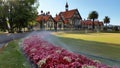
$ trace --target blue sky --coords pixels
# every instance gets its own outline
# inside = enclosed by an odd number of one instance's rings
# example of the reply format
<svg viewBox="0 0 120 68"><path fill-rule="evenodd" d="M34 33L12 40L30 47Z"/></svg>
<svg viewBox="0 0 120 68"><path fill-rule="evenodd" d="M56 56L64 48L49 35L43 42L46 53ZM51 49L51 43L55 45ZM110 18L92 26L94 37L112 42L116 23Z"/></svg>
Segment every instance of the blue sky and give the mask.
<svg viewBox="0 0 120 68"><path fill-rule="evenodd" d="M98 12L99 16L98 20L99 19L101 21L103 21L104 17L106 16L110 17L110 24L115 25L120 25L120 8L119 10L120 6L120 0L68 0L69 8L69 10L74 9L78 8L77 9L79 10L81 17L82 15L83 20L84 18L87 19L88 15L91 11L95 11L94 10ZM38 10L39 14L42 9L44 12L50 11L50 13L51 13L53 17L57 14L62 11L65 11L65 8L66 0L39 0L39 5L40 3Z"/></svg>

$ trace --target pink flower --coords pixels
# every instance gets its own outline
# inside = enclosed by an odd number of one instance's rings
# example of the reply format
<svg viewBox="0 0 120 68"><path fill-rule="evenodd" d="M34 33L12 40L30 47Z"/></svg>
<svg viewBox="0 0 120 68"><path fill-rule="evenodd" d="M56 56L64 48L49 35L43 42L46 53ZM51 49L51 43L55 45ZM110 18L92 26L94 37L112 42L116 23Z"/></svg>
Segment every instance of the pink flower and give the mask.
<svg viewBox="0 0 120 68"><path fill-rule="evenodd" d="M62 48L63 47L55 46L54 44L50 43L42 38L45 38L43 37L48 35L47 34L43 35L45 36L40 35L36 35L30 36L26 38L23 40L23 44L22 46L23 50L28 57L29 58L37 65L39 66L37 67L44 68L77 68L86 67L105 68L112 68L112 67L110 67L104 64L97 62L94 61L85 57L85 56L74 53ZM118 67L114 67L113 68L117 68Z"/></svg>

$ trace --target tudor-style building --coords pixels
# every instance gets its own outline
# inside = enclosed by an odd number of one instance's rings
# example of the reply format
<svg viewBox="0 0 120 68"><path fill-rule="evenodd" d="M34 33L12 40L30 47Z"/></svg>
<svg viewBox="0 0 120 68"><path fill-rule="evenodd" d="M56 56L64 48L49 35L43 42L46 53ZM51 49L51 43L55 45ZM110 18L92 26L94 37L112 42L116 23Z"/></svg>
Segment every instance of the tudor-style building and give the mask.
<svg viewBox="0 0 120 68"><path fill-rule="evenodd" d="M54 18L57 23L58 29L65 28L77 29L80 28L81 25L80 22L82 19L82 18L78 10L79 9L75 9L69 10L68 9L69 6L67 2L65 6L65 11L61 12L57 15L56 16L55 18Z"/></svg>
<svg viewBox="0 0 120 68"><path fill-rule="evenodd" d="M57 30L62 30L66 29L70 30L73 29L71 30L78 29L92 29L92 21L90 20L82 20L82 18L78 10L79 9L75 9L69 10L69 6L67 2L66 1L65 10L66 11L61 12L58 14L55 15L57 16L53 18L53 17L49 14L50 12L46 14L43 13L43 11L41 11L41 15L38 15L37 19L36 17L36 20L39 24L39 28L43 30L43 29L48 30L54 29ZM96 29L98 29L99 27L100 30L103 29L103 22L97 21L95 21L94 24Z"/></svg>
<svg viewBox="0 0 120 68"><path fill-rule="evenodd" d="M93 21L89 20L82 20L81 23L81 28L84 29L92 29L92 27ZM95 29L99 29L102 30L103 28L103 22L101 21L95 20L94 23Z"/></svg>
<svg viewBox="0 0 120 68"><path fill-rule="evenodd" d="M36 20L39 24L40 29L43 30L50 30L54 29L54 25L56 24L54 19L53 18L49 13L45 14L40 13L42 14L40 15L38 15L36 19Z"/></svg>
<svg viewBox="0 0 120 68"><path fill-rule="evenodd" d="M57 26L57 30L63 30L65 22L64 21L61 16L56 14L56 17L54 19L57 24L56 28Z"/></svg>

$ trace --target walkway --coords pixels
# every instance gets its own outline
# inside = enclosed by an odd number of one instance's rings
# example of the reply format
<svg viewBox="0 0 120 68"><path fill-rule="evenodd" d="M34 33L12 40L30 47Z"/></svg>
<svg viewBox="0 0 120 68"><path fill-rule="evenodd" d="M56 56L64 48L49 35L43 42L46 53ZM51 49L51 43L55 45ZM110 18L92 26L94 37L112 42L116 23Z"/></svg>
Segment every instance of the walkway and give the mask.
<svg viewBox="0 0 120 68"><path fill-rule="evenodd" d="M0 34L0 48L4 46L3 45L15 39L17 39L25 37L25 36L29 34L27 33L15 33L17 34L10 33L6 33L4 34Z"/></svg>

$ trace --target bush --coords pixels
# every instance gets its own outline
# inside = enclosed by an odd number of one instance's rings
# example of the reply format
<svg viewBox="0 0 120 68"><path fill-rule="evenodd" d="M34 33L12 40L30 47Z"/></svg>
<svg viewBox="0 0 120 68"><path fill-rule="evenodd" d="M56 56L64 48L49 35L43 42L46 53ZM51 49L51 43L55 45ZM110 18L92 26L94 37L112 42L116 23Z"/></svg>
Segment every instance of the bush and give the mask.
<svg viewBox="0 0 120 68"><path fill-rule="evenodd" d="M115 31L119 31L119 26L114 26L113 30Z"/></svg>

